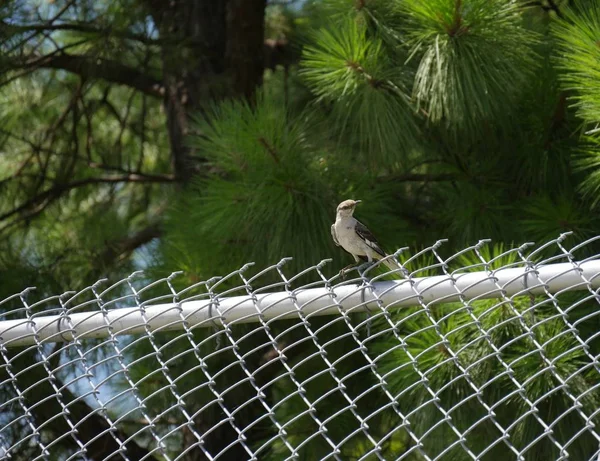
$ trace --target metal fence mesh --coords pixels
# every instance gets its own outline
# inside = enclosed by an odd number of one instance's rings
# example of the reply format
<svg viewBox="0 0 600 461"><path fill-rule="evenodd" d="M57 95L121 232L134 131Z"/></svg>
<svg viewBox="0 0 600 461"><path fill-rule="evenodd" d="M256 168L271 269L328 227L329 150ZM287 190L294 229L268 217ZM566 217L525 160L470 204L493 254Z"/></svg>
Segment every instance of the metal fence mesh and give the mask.
<svg viewBox="0 0 600 461"><path fill-rule="evenodd" d="M286 272L286 260L258 272L250 264L225 276L181 287L176 274L153 282L140 272L111 285L104 280L82 290L43 298L32 288L0 301L0 456L4 459L164 459L168 460L241 459L432 460L495 459L598 459L600 436L597 426L600 409L599 316L600 259L591 251L598 237L567 248L564 235L540 247L524 245L507 250L484 241L446 257L443 241L417 252L396 252L401 269L390 275L378 267L363 266L345 276L329 276L327 260L294 275Z"/></svg>

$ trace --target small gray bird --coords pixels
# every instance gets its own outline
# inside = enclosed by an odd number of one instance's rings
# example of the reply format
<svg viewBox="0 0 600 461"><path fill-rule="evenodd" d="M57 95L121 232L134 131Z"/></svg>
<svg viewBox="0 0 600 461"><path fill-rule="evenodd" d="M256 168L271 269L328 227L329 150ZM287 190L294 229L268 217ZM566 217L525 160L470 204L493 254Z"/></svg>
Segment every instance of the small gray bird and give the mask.
<svg viewBox="0 0 600 461"><path fill-rule="evenodd" d="M348 269L363 260L370 262L376 261L386 257L386 253L381 249L374 236L367 227L357 220L353 215L356 205L362 201L359 200L345 200L338 205L336 212L336 218L335 222L331 227L331 232L335 245L340 246L354 257L356 264L352 264L343 269L340 273L342 274ZM382 262L391 270L401 269L394 260L390 258Z"/></svg>

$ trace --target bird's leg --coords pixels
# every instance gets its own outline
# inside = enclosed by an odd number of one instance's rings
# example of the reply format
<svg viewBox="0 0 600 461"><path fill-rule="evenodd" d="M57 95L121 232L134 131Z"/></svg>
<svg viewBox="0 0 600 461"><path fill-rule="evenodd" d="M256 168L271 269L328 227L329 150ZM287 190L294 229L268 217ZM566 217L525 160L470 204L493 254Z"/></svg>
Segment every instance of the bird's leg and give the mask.
<svg viewBox="0 0 600 461"><path fill-rule="evenodd" d="M354 263L347 266L340 270L339 274L342 279L345 279L346 275L345 272L354 267L358 264Z"/></svg>
<svg viewBox="0 0 600 461"><path fill-rule="evenodd" d="M349 270L351 268L356 267L361 260L359 257L353 254L352 253L353 259L354 257L355 263L353 264L351 264L342 269L339 273L342 279L345 279L345 272Z"/></svg>
<svg viewBox="0 0 600 461"><path fill-rule="evenodd" d="M363 272L370 267L376 262L373 261L367 261L360 265L358 268L359 273L362 275Z"/></svg>
<svg viewBox="0 0 600 461"><path fill-rule="evenodd" d="M376 259L375 261L372 256L368 254L367 257L367 261L360 265L358 268L359 273L361 273L366 269L376 263Z"/></svg>

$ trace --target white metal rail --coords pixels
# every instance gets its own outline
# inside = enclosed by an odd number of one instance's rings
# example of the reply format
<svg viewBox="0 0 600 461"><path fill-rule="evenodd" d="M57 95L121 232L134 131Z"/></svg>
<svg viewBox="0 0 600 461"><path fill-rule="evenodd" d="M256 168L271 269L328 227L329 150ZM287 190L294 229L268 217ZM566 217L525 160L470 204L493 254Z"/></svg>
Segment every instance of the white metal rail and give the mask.
<svg viewBox="0 0 600 461"><path fill-rule="evenodd" d="M466 300L498 298L542 293L546 290L555 293L565 290L577 290L600 287L600 260L585 261L577 266L570 263L549 264L536 267L503 268L493 271L464 272L445 275L376 282L368 285L352 283L329 287L311 288L280 292L158 304L148 304L137 307L76 313L34 317L26 319L0 321L0 342L7 346L19 346L43 342L70 341L74 338L100 338L109 336L109 329L115 335L140 333L157 330L164 331L181 329L182 316L188 327L213 326L218 319L227 324L256 322L261 318L265 320L294 318L300 309L305 316L338 314L340 309L351 312L368 311L382 303L389 308L414 306L420 301L428 305Z"/></svg>

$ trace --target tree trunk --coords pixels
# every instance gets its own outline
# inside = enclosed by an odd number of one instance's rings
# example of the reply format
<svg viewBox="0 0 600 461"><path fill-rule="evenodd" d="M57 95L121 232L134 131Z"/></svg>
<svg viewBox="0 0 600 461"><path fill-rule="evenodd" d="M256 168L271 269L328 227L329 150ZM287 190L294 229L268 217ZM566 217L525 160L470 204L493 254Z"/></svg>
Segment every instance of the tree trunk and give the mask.
<svg viewBox="0 0 600 461"><path fill-rule="evenodd" d="M264 65L264 20L266 0L146 0L161 37L168 39L168 44L163 47L163 62L164 102L174 175L182 183L186 184L194 174L203 153L194 153L186 142L191 117L203 115L209 104L230 97L245 97L252 102L257 87L261 84ZM213 429L205 440L205 446L213 455L226 450L226 459L246 459L248 455L239 443L231 445L239 435L227 424L221 424L214 428L224 416L218 411L214 414L201 414L195 422L202 432ZM187 452L185 459L189 461L205 460L205 456L199 448ZM190 434L184 430L183 442L186 447L198 441Z"/></svg>
<svg viewBox="0 0 600 461"><path fill-rule="evenodd" d="M201 115L207 103L230 97L242 96L252 100L257 86L261 84L263 71L264 19L266 0L146 0L161 36L169 39L169 43L163 47L163 77L165 93L164 100L171 150L173 170L178 180L185 183L193 176L195 166L191 160L192 152L184 139L189 131L190 116L196 114Z"/></svg>
<svg viewBox="0 0 600 461"><path fill-rule="evenodd" d="M229 31L226 50L226 62L232 76L232 87L234 95L244 95L247 99L252 100L257 86L262 82L264 66L264 14L267 0L229 0L227 12L227 30Z"/></svg>

